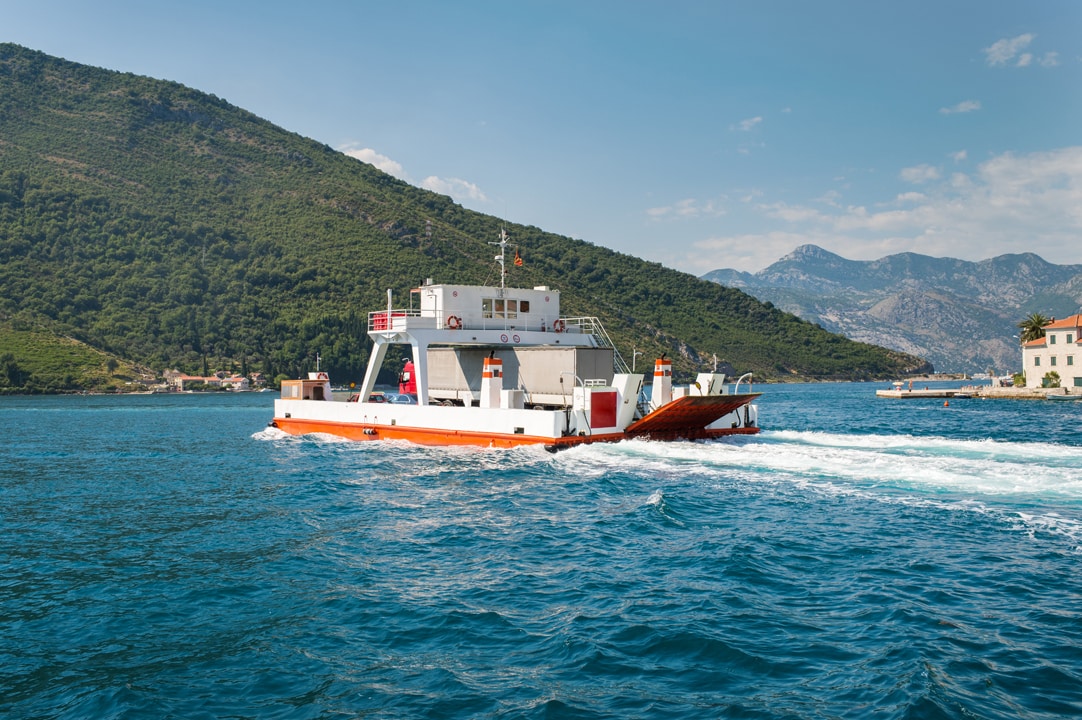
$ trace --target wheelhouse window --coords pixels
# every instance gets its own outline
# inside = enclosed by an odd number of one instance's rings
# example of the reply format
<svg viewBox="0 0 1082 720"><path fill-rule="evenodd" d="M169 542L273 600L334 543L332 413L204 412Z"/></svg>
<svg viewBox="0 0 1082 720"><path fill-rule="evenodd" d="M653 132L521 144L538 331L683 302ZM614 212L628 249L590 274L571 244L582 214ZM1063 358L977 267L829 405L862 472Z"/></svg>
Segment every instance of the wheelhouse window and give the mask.
<svg viewBox="0 0 1082 720"><path fill-rule="evenodd" d="M482 298L482 314L484 318L509 319L514 319L518 317L519 312L525 313L529 313L529 301L521 301L513 299L497 298Z"/></svg>

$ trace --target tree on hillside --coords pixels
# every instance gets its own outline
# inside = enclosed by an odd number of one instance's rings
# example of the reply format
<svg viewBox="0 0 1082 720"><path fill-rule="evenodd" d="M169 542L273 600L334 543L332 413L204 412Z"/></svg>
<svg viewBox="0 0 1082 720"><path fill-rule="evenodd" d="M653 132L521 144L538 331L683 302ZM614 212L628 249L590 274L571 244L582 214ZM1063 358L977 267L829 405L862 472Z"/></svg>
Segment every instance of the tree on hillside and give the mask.
<svg viewBox="0 0 1082 720"><path fill-rule="evenodd" d="M20 367L13 353L4 353L0 358L0 383L15 389L23 387L30 375Z"/></svg>
<svg viewBox="0 0 1082 720"><path fill-rule="evenodd" d="M1045 336L1044 328L1050 322L1049 318L1038 312L1034 312L1029 315L1016 326L1021 329L1020 342L1025 343Z"/></svg>

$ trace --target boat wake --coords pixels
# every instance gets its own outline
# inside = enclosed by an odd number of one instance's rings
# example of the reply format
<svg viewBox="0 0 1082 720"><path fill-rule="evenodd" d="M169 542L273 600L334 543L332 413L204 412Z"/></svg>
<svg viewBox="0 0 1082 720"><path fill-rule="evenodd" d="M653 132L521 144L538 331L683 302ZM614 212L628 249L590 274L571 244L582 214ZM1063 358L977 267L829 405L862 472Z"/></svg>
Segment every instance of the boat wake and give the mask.
<svg viewBox="0 0 1082 720"><path fill-rule="evenodd" d="M810 431L763 431L760 435L699 442L661 442L634 440L575 447L552 455L535 446L511 450L471 447L431 448L405 442L357 443L331 435L294 436L270 426L251 435L256 440L320 445L365 455L395 456L405 464L431 456L465 463L523 469L523 465L551 466L581 480L605 478L620 472L664 478L694 474L710 477L735 477L756 482L780 482L838 488L870 488L987 497L1082 500L1082 447L1036 442L1015 442L904 435L864 435Z"/></svg>
<svg viewBox="0 0 1082 720"><path fill-rule="evenodd" d="M655 473L662 477L696 472L706 474L736 474L749 479L874 487L993 496L1040 496L1082 501L1082 447L1026 442L1017 443L989 440L963 440L933 437L840 434L797 431L765 431L757 437L702 442L660 443L634 441L580 448L567 452L565 457L578 473L604 472L595 462L612 463L634 472Z"/></svg>
<svg viewBox="0 0 1082 720"><path fill-rule="evenodd" d="M858 501L988 515L1030 536L1046 533L1068 538L1075 552L1082 550L1082 477L1076 469L1082 465L1082 448L1044 443L953 439L934 437L858 435L791 431L765 431L757 437L700 442L659 443L638 441L580 447L561 454L554 460L566 474L579 478L609 477L612 482L620 482L618 475L645 476L677 486L692 481L707 485L741 487L748 496L772 493L844 497ZM647 502L651 504L668 495L666 490L657 490Z"/></svg>
<svg viewBox="0 0 1082 720"><path fill-rule="evenodd" d="M629 485L648 477L657 489L637 502L656 509L664 509L669 488L691 484L742 487L751 495L765 492L802 493L993 515L1030 533L1050 532L1082 542L1082 447L1040 442L958 439L935 436L830 433L818 431L763 431L760 435L701 442L659 442L640 440L585 445L550 454L535 446L508 450L467 447L439 448L417 446L407 442L355 443L332 436L294 436L266 427L252 438L315 447L330 455L356 455L365 466L386 466L388 473L429 485L446 475L468 475L482 485L497 484L510 475L552 483Z"/></svg>

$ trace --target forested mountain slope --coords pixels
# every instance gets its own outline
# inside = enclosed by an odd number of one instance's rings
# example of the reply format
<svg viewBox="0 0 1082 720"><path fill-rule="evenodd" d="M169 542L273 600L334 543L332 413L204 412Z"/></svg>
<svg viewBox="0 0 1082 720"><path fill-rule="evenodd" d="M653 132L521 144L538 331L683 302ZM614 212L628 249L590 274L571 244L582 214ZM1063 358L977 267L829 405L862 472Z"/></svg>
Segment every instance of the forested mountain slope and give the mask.
<svg viewBox="0 0 1082 720"><path fill-rule="evenodd" d="M313 365L316 352L338 380L359 379L367 357L366 312L384 306L387 287L406 305L408 290L426 278L453 283L496 282L491 242L505 226L526 261L509 279L515 286L551 285L561 290L566 314L599 314L619 348L629 356L632 344L650 356L666 351L685 374L718 357L740 371L754 371L759 379L892 377L921 365L919 359L843 338L731 289L600 247L463 209L449 198L413 187L324 145L286 131L220 99L174 83L75 64L14 45L1 44L0 63L0 330L47 331L161 371L172 367L198 372L205 366L295 374ZM69 389L21 368L27 389Z"/></svg>

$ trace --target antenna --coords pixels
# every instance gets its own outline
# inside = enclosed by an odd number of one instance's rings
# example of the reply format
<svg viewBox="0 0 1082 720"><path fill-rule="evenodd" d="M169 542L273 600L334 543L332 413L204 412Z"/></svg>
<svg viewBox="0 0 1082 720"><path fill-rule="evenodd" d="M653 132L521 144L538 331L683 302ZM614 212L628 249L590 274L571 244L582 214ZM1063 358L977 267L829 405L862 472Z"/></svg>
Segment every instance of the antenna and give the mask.
<svg viewBox="0 0 1082 720"><path fill-rule="evenodd" d="M509 237L504 228L500 228L500 238L499 242L489 242L488 244L500 247L500 254L495 256L495 260L500 264L500 284L501 296L505 286L506 274L505 261L506 249L508 245L508 239Z"/></svg>

